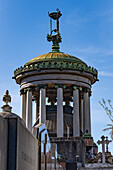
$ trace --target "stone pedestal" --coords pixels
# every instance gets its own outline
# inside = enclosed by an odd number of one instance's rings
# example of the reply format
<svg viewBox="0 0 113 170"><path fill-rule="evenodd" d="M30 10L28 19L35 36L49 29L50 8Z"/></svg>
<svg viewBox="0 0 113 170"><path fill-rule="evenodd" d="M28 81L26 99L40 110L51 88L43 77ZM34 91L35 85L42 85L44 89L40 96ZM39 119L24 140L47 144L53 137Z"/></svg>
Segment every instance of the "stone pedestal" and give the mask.
<svg viewBox="0 0 113 170"><path fill-rule="evenodd" d="M85 156L86 150L84 141L79 137L74 137L76 138L70 137L68 138L52 138L49 140L53 143L56 143L57 145L57 150L58 154L59 154L63 157L65 161L72 162L76 162L76 156L78 157L79 161L80 162L84 163L85 161Z"/></svg>

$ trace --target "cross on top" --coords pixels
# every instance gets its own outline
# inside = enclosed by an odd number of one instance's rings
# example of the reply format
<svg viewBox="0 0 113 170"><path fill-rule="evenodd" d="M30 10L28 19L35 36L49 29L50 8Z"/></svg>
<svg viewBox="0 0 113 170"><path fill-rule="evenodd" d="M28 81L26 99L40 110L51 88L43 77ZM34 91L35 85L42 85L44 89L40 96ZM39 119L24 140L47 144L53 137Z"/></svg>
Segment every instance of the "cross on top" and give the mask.
<svg viewBox="0 0 113 170"><path fill-rule="evenodd" d="M105 141L106 145L106 152L108 152L108 146L111 141L112 143L112 140L108 140L108 138L107 136Z"/></svg>
<svg viewBox="0 0 113 170"><path fill-rule="evenodd" d="M112 143L112 140L108 140L108 137L103 136L101 137L102 141L99 140L97 141L98 145L103 144L105 145L106 143L106 152L108 152L108 146L111 141ZM106 141L105 139L106 137Z"/></svg>
<svg viewBox="0 0 113 170"><path fill-rule="evenodd" d="M99 146L101 144L106 142L103 140L106 138L103 136L101 137L102 141L98 140L97 142Z"/></svg>
<svg viewBox="0 0 113 170"><path fill-rule="evenodd" d="M107 136L105 141L105 136L102 136L101 138L102 140L101 141L99 140L97 141L98 145L102 144L102 162L105 163L105 143L106 145L106 152L108 152L108 146L111 141L110 139L109 141Z"/></svg>

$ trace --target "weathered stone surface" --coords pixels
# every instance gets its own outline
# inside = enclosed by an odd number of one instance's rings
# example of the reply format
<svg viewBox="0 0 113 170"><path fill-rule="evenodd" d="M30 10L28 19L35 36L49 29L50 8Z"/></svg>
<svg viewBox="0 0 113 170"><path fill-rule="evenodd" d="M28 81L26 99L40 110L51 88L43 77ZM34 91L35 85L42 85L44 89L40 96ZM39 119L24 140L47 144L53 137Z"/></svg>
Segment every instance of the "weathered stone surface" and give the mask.
<svg viewBox="0 0 113 170"><path fill-rule="evenodd" d="M17 126L17 166L16 170L36 170L36 169L38 170L38 140L24 127L23 126L20 121L18 121Z"/></svg>
<svg viewBox="0 0 113 170"><path fill-rule="evenodd" d="M18 116L14 115L11 113L1 113L2 116L0 116L0 170L38 170L38 141L30 132L25 126L23 122ZM4 117L4 118L2 117L3 115Z"/></svg>
<svg viewBox="0 0 113 170"><path fill-rule="evenodd" d="M79 161L83 163L85 162L85 144L83 140L79 137L71 137L67 138L51 138L51 142L56 143L57 143L57 150L58 154L62 155L66 161L68 161L75 162L76 160L76 156L79 156Z"/></svg>
<svg viewBox="0 0 113 170"><path fill-rule="evenodd" d="M7 121L3 118L0 116L0 170L7 170L7 133L8 127L7 129L8 125L7 127Z"/></svg>

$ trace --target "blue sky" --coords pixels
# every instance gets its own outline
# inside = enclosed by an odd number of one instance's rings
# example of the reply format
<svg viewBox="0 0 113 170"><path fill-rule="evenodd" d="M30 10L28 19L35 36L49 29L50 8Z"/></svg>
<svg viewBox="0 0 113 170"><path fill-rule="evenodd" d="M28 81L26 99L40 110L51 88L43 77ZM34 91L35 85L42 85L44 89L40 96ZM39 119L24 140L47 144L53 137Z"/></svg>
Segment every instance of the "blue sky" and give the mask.
<svg viewBox="0 0 113 170"><path fill-rule="evenodd" d="M20 114L20 100L19 87L12 78L14 70L24 64L31 59L41 54L51 51L51 43L46 41L46 36L49 31L49 22L48 11L52 12L59 8L63 14L60 20L60 31L62 38L61 51L68 53L77 57L81 59L88 64L96 68L99 72L99 82L95 83L92 88L91 106L92 118L92 134L96 142L103 134L108 136L109 132L104 132L102 131L110 121L104 111L101 107L98 102L102 98L106 99L111 99L113 104L112 86L113 82L113 0L69 0L59 0L55 1L49 0L50 1L42 0L44 1L38 0L0 0L0 60L1 58L0 67L0 105L3 106L2 98L7 88L9 90L12 97L12 101L11 105L13 108L13 112ZM113 153L113 142L110 146L110 149Z"/></svg>

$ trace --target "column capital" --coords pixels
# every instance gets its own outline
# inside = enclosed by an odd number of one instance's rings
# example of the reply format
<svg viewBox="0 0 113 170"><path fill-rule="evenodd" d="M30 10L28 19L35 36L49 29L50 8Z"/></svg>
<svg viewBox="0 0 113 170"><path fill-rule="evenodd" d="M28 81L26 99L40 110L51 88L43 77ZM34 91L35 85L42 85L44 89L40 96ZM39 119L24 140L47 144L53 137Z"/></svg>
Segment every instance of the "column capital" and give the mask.
<svg viewBox="0 0 113 170"><path fill-rule="evenodd" d="M78 86L74 85L73 88L73 90L79 89L77 90L82 91L84 89L80 86Z"/></svg>
<svg viewBox="0 0 113 170"><path fill-rule="evenodd" d="M43 89L47 89L48 87L48 85L42 84L38 85L38 88L41 89L42 88Z"/></svg>
<svg viewBox="0 0 113 170"><path fill-rule="evenodd" d="M35 87L27 87L25 88L20 90L20 94L24 94L28 91L34 91L35 89Z"/></svg>
<svg viewBox="0 0 113 170"><path fill-rule="evenodd" d="M56 89L60 88L65 89L66 87L66 85L62 84L56 84L55 87Z"/></svg>
<svg viewBox="0 0 113 170"><path fill-rule="evenodd" d="M90 92L92 90L88 88L84 88L83 91L86 92Z"/></svg>
<svg viewBox="0 0 113 170"><path fill-rule="evenodd" d="M90 97L92 93L91 89L87 88L82 89L84 90L82 91L90 93L89 94Z"/></svg>
<svg viewBox="0 0 113 170"><path fill-rule="evenodd" d="M22 95L26 93L25 90L26 89L21 89L20 91L20 95Z"/></svg>

